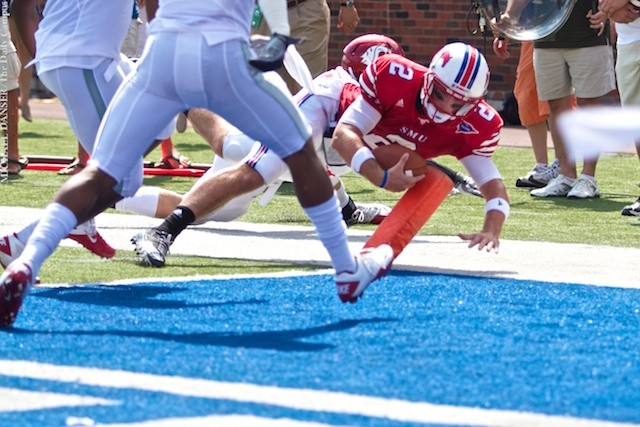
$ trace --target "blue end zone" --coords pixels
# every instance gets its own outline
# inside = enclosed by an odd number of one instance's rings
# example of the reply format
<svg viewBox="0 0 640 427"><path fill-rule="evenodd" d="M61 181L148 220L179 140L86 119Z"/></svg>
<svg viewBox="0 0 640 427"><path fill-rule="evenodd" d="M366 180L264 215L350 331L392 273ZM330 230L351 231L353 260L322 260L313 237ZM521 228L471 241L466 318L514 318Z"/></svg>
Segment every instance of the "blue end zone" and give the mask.
<svg viewBox="0 0 640 427"><path fill-rule="evenodd" d="M394 272L368 288L362 300L353 306L339 303L331 275L142 283L126 285L95 285L33 289L14 328L0 334L0 359L126 371L298 389L323 390L433 404L528 412L640 424L640 294L639 290L403 272ZM315 411L235 400L203 398L127 388L104 387L29 377L7 372L0 374L0 387L59 394L89 396L116 402L112 404L0 412L0 425L32 426L63 425L67 416L89 417L100 423L129 423L162 418L207 416L213 414L250 414L270 418L286 418L332 424L387 426L416 425L396 420L323 410Z"/></svg>

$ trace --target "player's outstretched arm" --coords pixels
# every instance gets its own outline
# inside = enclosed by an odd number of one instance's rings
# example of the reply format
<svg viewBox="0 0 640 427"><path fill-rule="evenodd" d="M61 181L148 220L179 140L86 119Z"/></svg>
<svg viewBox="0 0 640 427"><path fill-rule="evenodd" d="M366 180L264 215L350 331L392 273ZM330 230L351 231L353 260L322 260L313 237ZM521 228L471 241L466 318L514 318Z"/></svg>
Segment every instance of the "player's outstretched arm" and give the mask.
<svg viewBox="0 0 640 427"><path fill-rule="evenodd" d="M485 209L485 221L481 232L469 234L459 234L460 238L469 242L468 248L472 248L477 246L478 250L484 249L488 252L493 251L498 252L500 242L499 238L505 221L508 216L510 207L506 188L502 179L494 179L480 186L480 190L486 200Z"/></svg>

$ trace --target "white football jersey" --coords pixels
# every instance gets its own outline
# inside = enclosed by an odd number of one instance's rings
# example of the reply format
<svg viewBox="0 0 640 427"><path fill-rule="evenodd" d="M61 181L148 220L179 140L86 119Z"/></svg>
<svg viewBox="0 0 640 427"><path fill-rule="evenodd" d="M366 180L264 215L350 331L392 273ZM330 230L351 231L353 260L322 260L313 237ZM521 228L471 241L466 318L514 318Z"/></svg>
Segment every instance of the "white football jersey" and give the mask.
<svg viewBox="0 0 640 427"><path fill-rule="evenodd" d="M45 6L42 20L35 35L36 41L36 56L35 61L38 65L38 72L42 72L52 69L64 67L93 68L105 58L111 58L115 59L120 57L120 48L129 27L133 10L133 3L129 0L112 0L106 1L84 0L48 0Z"/></svg>
<svg viewBox="0 0 640 427"><path fill-rule="evenodd" d="M197 32L203 34L209 45L215 44L234 39L249 41L249 25L255 5L255 0L206 0L162 0L155 19L150 23L149 30L151 34L162 31L185 32Z"/></svg>
<svg viewBox="0 0 640 427"><path fill-rule="evenodd" d="M36 56L34 62L38 64L38 72L44 72L48 70L65 67L86 68L94 69L104 58L119 58L121 45L126 35L131 19L133 8L132 0L110 0L106 1L84 0L48 0L43 11L43 18L35 35L36 43Z"/></svg>

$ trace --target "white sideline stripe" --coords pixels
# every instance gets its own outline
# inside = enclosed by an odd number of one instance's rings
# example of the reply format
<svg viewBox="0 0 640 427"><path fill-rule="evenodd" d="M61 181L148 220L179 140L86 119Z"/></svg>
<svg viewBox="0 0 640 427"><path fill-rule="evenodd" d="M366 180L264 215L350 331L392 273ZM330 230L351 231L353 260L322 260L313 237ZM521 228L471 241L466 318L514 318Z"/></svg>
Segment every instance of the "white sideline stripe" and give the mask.
<svg viewBox="0 0 640 427"><path fill-rule="evenodd" d="M0 375L73 383L93 386L141 390L201 398L230 400L283 407L300 410L357 415L387 419L404 422L446 424L495 427L517 426L572 427L629 427L637 425L524 412L497 410L434 404L349 394L342 392L286 388L178 377L164 376L123 371L45 364L27 361L0 360Z"/></svg>
<svg viewBox="0 0 640 427"><path fill-rule="evenodd" d="M102 426L107 427L200 427L205 426L228 427L244 427L248 426L255 427L339 427L334 425L292 420L283 418L272 419L245 415L229 415L225 416L212 416L192 418L174 418L159 420L152 420L139 423L123 424L98 424L96 427Z"/></svg>
<svg viewBox="0 0 640 427"><path fill-rule="evenodd" d="M0 388L0 412L11 412L47 409L62 407L88 406L99 405L116 405L120 402L110 400L76 395L28 391L19 389L5 388Z"/></svg>

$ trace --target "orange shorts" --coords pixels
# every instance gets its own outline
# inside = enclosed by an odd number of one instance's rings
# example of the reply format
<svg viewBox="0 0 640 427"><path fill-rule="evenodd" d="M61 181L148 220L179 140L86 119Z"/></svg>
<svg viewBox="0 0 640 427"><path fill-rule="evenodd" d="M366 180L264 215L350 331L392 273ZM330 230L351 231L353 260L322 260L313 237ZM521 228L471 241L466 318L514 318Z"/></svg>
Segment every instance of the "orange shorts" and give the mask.
<svg viewBox="0 0 640 427"><path fill-rule="evenodd" d="M535 75L533 65L533 42L522 42L521 47L519 60L516 73L516 79L514 87L514 95L518 103L518 112L522 125L527 126L538 124L546 120L549 114L549 107L547 101L539 101L536 85Z"/></svg>

